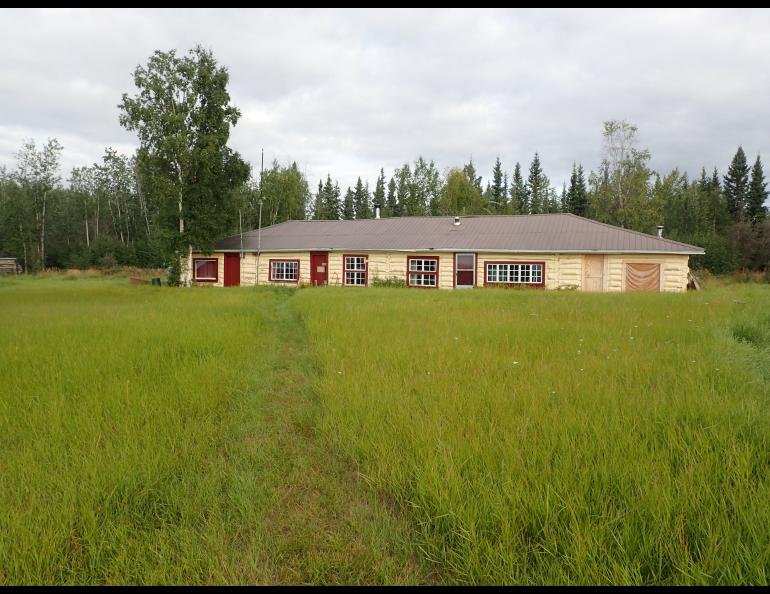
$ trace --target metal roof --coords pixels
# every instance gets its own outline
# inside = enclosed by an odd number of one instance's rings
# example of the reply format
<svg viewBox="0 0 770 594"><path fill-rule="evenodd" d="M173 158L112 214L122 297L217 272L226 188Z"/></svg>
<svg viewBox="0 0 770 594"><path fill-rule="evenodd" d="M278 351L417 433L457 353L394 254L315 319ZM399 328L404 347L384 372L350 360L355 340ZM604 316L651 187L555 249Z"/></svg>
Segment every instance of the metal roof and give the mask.
<svg viewBox="0 0 770 594"><path fill-rule="evenodd" d="M459 217L459 225L455 225L455 216L404 217L354 220L293 220L263 228L260 232L255 230L243 233L241 246L241 235L234 235L217 242L215 251L332 251L485 251L551 253L579 252L614 253L674 253L694 255L705 253L702 248L602 223L570 214L463 216Z"/></svg>

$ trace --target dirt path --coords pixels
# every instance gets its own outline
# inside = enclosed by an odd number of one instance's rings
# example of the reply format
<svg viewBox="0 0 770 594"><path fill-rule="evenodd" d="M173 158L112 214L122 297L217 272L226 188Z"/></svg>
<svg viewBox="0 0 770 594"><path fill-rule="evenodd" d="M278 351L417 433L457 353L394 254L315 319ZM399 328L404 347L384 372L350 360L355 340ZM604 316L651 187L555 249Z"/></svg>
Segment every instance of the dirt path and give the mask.
<svg viewBox="0 0 770 594"><path fill-rule="evenodd" d="M283 341L273 354L276 381L271 381L260 396L260 433L248 436L248 446L264 460L271 491L268 498L262 542L243 558L244 564L253 567L243 575L252 583L265 582L287 584L415 584L436 582L436 578L420 560L409 540L409 527L404 518L400 517L375 497L354 469L333 454L322 437L316 433L316 421L322 409L312 386L316 373L302 323L287 298L278 305L275 320Z"/></svg>

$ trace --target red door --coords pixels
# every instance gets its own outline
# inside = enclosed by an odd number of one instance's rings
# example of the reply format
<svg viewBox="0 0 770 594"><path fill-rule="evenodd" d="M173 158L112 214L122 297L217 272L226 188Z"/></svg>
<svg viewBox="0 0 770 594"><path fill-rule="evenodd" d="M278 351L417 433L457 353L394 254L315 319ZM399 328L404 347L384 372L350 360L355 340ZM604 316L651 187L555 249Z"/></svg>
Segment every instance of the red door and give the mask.
<svg viewBox="0 0 770 594"><path fill-rule="evenodd" d="M474 253L457 253L455 256L455 288L466 288L475 286L475 278L476 258Z"/></svg>
<svg viewBox="0 0 770 594"><path fill-rule="evenodd" d="M317 253L311 253L311 286L323 286L327 285L328 279L328 253L324 252Z"/></svg>
<svg viewBox="0 0 770 594"><path fill-rule="evenodd" d="M238 286L240 283L240 255L237 253L224 253L224 287L233 286Z"/></svg>

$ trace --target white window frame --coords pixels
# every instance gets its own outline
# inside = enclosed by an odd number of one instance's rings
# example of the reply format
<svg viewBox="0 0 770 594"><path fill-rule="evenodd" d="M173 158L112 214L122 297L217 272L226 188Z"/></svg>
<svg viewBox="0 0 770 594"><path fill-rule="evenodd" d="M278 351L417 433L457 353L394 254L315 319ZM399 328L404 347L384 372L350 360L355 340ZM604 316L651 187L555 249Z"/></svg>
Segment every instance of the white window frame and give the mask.
<svg viewBox="0 0 770 594"><path fill-rule="evenodd" d="M367 286L368 278L368 256L357 254L343 255L343 256L343 277L345 286ZM353 265L348 265L350 261Z"/></svg>
<svg viewBox="0 0 770 594"><path fill-rule="evenodd" d="M438 288L439 280L439 259L436 257L408 257L407 276L408 287L429 288ZM430 283L424 282L430 280L434 281Z"/></svg>
<svg viewBox="0 0 770 594"><path fill-rule="evenodd" d="M286 282L297 283L299 280L299 260L280 260L272 259L269 263L269 280L272 282Z"/></svg>
<svg viewBox="0 0 770 594"><path fill-rule="evenodd" d="M485 284L496 285L523 285L544 286L545 263L539 262L487 262L485 265Z"/></svg>

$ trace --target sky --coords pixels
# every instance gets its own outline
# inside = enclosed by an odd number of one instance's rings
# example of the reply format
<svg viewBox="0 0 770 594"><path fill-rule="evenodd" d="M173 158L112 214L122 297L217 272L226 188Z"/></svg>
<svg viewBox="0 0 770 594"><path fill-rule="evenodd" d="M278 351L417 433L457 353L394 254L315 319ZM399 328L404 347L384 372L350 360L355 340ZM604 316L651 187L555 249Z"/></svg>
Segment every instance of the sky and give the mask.
<svg viewBox="0 0 770 594"><path fill-rule="evenodd" d="M0 9L0 164L13 169L17 150L27 138L40 143L53 136L63 144L62 179L67 181L70 168L98 161L107 146L130 153L138 146L135 134L120 128L118 104L123 93L135 94L132 71L157 49L186 51L198 44L209 48L230 73L230 95L242 114L229 143L258 169L262 147L266 163L296 161L314 189L328 171L345 188L360 176L373 184L382 166L389 177L397 167L420 156L433 160L442 172L472 159L486 183L497 156L509 172L518 160L526 170L536 150L553 185L560 189L575 161L595 170L602 160L603 121L621 118L639 127L639 147L651 150L651 167L664 174L676 167L697 177L702 166L724 172L740 143L753 163L758 153L770 160L770 11L766 9L554 10L282 9Z"/></svg>

